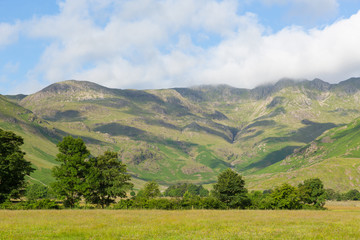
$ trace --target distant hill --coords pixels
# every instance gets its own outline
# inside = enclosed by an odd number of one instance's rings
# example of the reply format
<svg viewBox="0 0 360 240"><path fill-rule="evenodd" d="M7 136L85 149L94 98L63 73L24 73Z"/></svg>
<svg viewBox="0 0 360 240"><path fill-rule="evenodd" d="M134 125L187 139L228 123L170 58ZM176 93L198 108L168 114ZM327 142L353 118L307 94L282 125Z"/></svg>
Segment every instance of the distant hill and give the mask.
<svg viewBox="0 0 360 240"><path fill-rule="evenodd" d="M296 153L301 155L303 150L328 133L328 130L347 124L360 117L360 78L353 78L336 84L329 84L319 79L298 81L285 78L274 84L263 85L253 89L239 89L226 85L202 86L155 90L124 90L107 88L91 82L71 80L53 84L36 93L26 96L9 96L1 98L5 105L18 109L38 120L32 121L27 117L20 122L10 122L4 117L0 118L0 127L8 130L19 128L17 132L22 135L28 135L28 156L34 155L37 142L31 139L40 139L47 142L48 149L36 147L48 155L41 160L50 164L41 169L47 169L54 165L53 160L56 154L55 143L68 134L83 138L95 156L108 149L118 152L134 177L138 180L158 180L162 185L179 182L210 183L214 182L219 172L228 167L234 168L245 176L250 187L258 189L264 189L290 179L295 183L304 179L298 172L313 166L308 160L297 160ZM0 114L19 120L21 114L1 108ZM312 162L323 165L329 158L322 155ZM338 173L339 177L349 184L352 182L346 173ZM37 167L41 165L35 158L31 159ZM324 183L337 187L329 179ZM320 173L326 180L330 173ZM280 176L292 176L286 179ZM38 129L33 131L27 129Z"/></svg>

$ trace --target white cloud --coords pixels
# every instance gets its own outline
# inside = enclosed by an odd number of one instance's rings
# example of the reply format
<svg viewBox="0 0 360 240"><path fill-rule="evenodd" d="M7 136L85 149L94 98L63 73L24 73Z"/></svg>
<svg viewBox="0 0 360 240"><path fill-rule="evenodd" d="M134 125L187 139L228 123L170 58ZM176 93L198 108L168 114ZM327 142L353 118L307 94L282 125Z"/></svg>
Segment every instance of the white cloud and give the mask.
<svg viewBox="0 0 360 240"><path fill-rule="evenodd" d="M53 16L46 16L26 22L27 35L33 38L45 38L53 41L45 50L38 65L27 75L34 81L40 78L50 83L67 79L80 79L92 81L111 87L124 88L161 88L212 83L225 83L239 87L253 87L263 82L272 81L285 77L312 79L318 77L331 81L342 80L348 77L360 75L360 49L357 44L360 40L360 12L348 19L343 19L322 29L305 30L299 27L289 27L273 34L265 34L265 28L257 21L257 17L250 13L238 15L238 1L232 0L217 1L213 0L184 0L180 1L168 0L129 0L119 1L82 0L61 2L60 14ZM328 4L329 9L336 6L336 0L319 0L324 4ZM294 0L306 6L320 7L311 1Z"/></svg>
<svg viewBox="0 0 360 240"><path fill-rule="evenodd" d="M71 1L61 3L61 13L56 16L47 16L28 22L27 27L29 36L36 38L49 38L54 40L53 44L47 47L38 66L29 74L35 78L40 75L52 82L75 77L82 77L91 80L97 80L93 77L101 74L109 77L108 81L119 80L122 84L127 83L132 84L147 81L159 81L165 77L177 79L177 76L169 76L173 70L164 69L182 69L164 62L164 58L169 60L172 51L177 59L183 50L183 57L187 54L194 54L200 48L194 47L190 36L186 48L184 48L184 36L193 34L193 32L202 31L206 34L215 34L222 36L232 34L244 18L236 15L237 3L231 0L220 2L203 0L165 1L142 0L136 1L125 1L121 4L115 4L113 13L104 27L99 27L88 13L92 10L91 4L97 1L86 1L82 0L75 4ZM85 65L90 65L96 67L87 71L81 68ZM160 52L170 52L170 54L164 54ZM138 73L129 73L136 70Z"/></svg>
<svg viewBox="0 0 360 240"><path fill-rule="evenodd" d="M307 32L297 27L287 28L275 34L267 36L263 36L255 33L244 35L252 36L253 41L243 41L243 35L241 34L229 41L221 43L211 54L209 58L214 63L211 68L205 69L202 73L202 78L205 83L207 78L213 78L213 82L221 81L223 79L230 84L238 86L254 86L264 81L274 81L283 77L312 79L318 77L332 82L346 79L348 77L360 75L360 70L358 67L360 63L360 50L357 46L360 39L360 11L349 19L339 21L328 27L322 30L314 29Z"/></svg>
<svg viewBox="0 0 360 240"><path fill-rule="evenodd" d="M0 48L13 43L17 41L19 32L20 30L20 24L18 23L11 25L13 24L4 23L0 23Z"/></svg>

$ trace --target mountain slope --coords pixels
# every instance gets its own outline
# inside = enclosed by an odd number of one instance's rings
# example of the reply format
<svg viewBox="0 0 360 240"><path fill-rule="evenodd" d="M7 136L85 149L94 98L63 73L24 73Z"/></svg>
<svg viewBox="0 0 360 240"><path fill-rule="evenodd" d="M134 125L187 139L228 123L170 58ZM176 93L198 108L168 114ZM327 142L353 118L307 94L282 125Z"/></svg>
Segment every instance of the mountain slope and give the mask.
<svg viewBox="0 0 360 240"><path fill-rule="evenodd" d="M295 81L287 78L272 85L266 85L251 89L238 89L225 85L155 90L124 90L107 88L90 82L80 81L67 81L53 84L37 93L16 100L24 108L43 121L42 129L52 129L58 139L52 139L53 144L67 134L82 137L95 156L108 149L117 151L128 165L130 172L139 179L148 180L154 179L164 184L187 181L198 183L212 183L220 171L229 167L235 168L247 177L254 188L266 188L268 179L264 176L280 176L284 171L299 170L311 166L296 160L299 167L283 167L289 155L315 140L329 129L346 124L360 116L360 79L353 78L338 84L330 84L318 79L311 81ZM49 154L54 157L57 150L51 150ZM326 164L321 157L316 163ZM44 138L49 138L45 133Z"/></svg>
<svg viewBox="0 0 360 240"><path fill-rule="evenodd" d="M29 110L22 107L10 101L5 97L0 95L0 128L14 132L24 138L24 144L21 149L26 152L25 159L32 162L36 170L31 176L31 180L47 184L52 181L50 169L56 164L54 156L56 155L57 151L55 144L62 137L56 133L50 124L35 115Z"/></svg>
<svg viewBox="0 0 360 240"><path fill-rule="evenodd" d="M303 147L298 149L284 160L280 163L271 166L266 169L263 169L263 173L252 177L258 181L261 182L266 182L269 187L275 182L284 181L286 178L295 183L301 181L314 175L321 178L325 183L327 187L342 191L348 190L360 187L360 118L359 118L350 123L327 131L315 140ZM254 180L253 181L253 187L257 186ZM269 174L276 172L279 174ZM260 185L264 187L263 183Z"/></svg>

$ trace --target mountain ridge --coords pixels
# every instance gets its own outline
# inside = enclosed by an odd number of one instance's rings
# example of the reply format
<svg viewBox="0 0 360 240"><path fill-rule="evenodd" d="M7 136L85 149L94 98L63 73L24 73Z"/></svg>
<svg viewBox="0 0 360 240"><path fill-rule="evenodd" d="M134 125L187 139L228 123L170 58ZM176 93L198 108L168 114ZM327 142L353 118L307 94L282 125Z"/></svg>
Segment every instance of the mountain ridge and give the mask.
<svg viewBox="0 0 360 240"><path fill-rule="evenodd" d="M93 82L80 80L67 80L55 83L52 84L33 94L27 95L20 94L4 96L13 99L17 99L21 101L25 98L28 98L37 94L43 94L48 93L56 95L57 94L81 92L82 89L85 92L99 92L94 98L100 98L104 95L126 95L126 92L145 92L153 90L168 90L172 89L184 96L188 96L191 94L197 98L201 99L198 93L203 92L218 93L218 95L239 95L241 96L247 93L257 98L262 98L278 92L287 87L304 87L308 89L315 89L321 91L327 91L342 90L347 93L354 93L360 89L360 78L353 77L339 82L339 83L332 84L317 78L310 80L297 80L285 78L273 83L261 84L258 86L251 89L243 88L238 88L225 84L220 84L200 85L184 88L154 89L143 90L125 89L109 88ZM86 100L91 99L90 95L89 98L77 99L78 100Z"/></svg>

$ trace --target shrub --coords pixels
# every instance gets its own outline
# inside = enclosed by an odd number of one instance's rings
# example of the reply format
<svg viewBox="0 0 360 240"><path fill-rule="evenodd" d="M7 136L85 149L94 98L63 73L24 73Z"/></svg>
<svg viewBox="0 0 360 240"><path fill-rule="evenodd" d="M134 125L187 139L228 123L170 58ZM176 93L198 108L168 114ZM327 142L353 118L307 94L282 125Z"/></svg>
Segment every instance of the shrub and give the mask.
<svg viewBox="0 0 360 240"><path fill-rule="evenodd" d="M199 208L202 209L225 209L227 208L226 204L225 204L216 198L212 197L204 197L206 198L201 198L199 201Z"/></svg>
<svg viewBox="0 0 360 240"><path fill-rule="evenodd" d="M263 192L259 191L251 191L253 192L249 193L249 198L251 202L250 208L253 209L272 209L274 208L273 203L273 199L268 195L270 194L264 194Z"/></svg>
<svg viewBox="0 0 360 240"><path fill-rule="evenodd" d="M185 193L187 191L193 195L197 195L203 197L208 196L210 192L201 185L197 185L193 184L184 183L182 184L178 184L169 186L165 191L164 194L164 196L176 197L182 197Z"/></svg>
<svg viewBox="0 0 360 240"><path fill-rule="evenodd" d="M56 202L49 199L43 199L30 203L29 204L29 209L59 209L59 205L56 204Z"/></svg>
<svg viewBox="0 0 360 240"><path fill-rule="evenodd" d="M300 198L298 189L286 183L284 183L284 184L280 186L275 188L275 190L271 193L270 197L274 200L273 205L276 209L300 209L302 206L300 202Z"/></svg>
<svg viewBox="0 0 360 240"><path fill-rule="evenodd" d="M178 203L175 201L171 199L159 198L157 199L149 199L147 205L148 209L156 209L169 210L173 210L178 209Z"/></svg>
<svg viewBox="0 0 360 240"><path fill-rule="evenodd" d="M134 203L135 202L131 199L121 199L119 202L113 205L113 209L131 209L133 207Z"/></svg>
<svg viewBox="0 0 360 240"><path fill-rule="evenodd" d="M34 201L38 199L43 199L49 197L49 190L47 186L39 184L33 184L29 186L28 186L26 190L25 197L26 195L27 200L32 201Z"/></svg>
<svg viewBox="0 0 360 240"><path fill-rule="evenodd" d="M358 190L354 189L351 190L344 194L345 200L360 200L360 192Z"/></svg>
<svg viewBox="0 0 360 240"><path fill-rule="evenodd" d="M41 209L60 209L60 207L55 201L48 199L40 199L42 200L34 201L30 201L18 202L14 203L14 202L7 201L0 205L0 209L17 210L22 210Z"/></svg>

